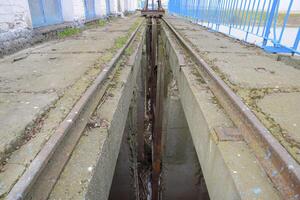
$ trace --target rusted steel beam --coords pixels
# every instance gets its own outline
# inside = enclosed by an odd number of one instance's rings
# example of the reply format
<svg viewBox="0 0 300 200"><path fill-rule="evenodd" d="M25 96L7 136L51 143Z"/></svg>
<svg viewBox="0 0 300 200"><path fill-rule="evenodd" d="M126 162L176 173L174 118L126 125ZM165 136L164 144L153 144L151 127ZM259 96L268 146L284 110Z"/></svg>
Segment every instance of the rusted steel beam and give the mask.
<svg viewBox="0 0 300 200"><path fill-rule="evenodd" d="M165 11L162 7L161 0L157 0L157 9L154 8L154 0L152 0L152 8L150 9L148 8L149 4L148 1L150 0L146 0L145 3L144 7L141 12L142 16L149 17L161 18L164 15Z"/></svg>
<svg viewBox="0 0 300 200"><path fill-rule="evenodd" d="M155 90L154 116L153 133L153 144L152 175L152 200L158 200L160 196L160 180L161 168L162 146L162 131L163 113L164 81L164 70L163 66L159 64L158 58L160 53L159 52L159 35L160 23L159 19L153 20L152 42L154 50L155 69L153 70L155 73L155 81L154 83L156 87Z"/></svg>

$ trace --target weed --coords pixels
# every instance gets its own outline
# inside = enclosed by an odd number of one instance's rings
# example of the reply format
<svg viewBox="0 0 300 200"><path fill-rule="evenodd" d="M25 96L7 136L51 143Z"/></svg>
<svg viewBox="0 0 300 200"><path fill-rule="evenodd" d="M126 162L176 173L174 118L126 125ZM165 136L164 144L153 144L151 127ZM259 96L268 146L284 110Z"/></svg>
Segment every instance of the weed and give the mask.
<svg viewBox="0 0 300 200"><path fill-rule="evenodd" d="M120 36L122 37L118 37L115 41L114 47L117 49L119 49L125 45L127 41L128 37L129 36Z"/></svg>
<svg viewBox="0 0 300 200"><path fill-rule="evenodd" d="M67 28L62 31L58 33L58 37L61 38L69 37L70 36L75 35L81 32L81 30L77 28Z"/></svg>
<svg viewBox="0 0 300 200"><path fill-rule="evenodd" d="M101 19L99 20L98 21L98 25L101 27L105 26L107 22L107 20Z"/></svg>

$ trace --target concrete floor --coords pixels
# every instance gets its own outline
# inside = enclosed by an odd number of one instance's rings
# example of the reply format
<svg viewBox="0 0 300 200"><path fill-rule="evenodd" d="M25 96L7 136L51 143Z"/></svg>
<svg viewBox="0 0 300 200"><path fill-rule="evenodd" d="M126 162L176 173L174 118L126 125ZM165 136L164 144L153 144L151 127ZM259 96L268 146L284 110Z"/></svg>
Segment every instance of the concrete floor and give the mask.
<svg viewBox="0 0 300 200"><path fill-rule="evenodd" d="M136 14L128 17L115 19L111 22L102 27L91 27L77 35L64 39L47 42L6 57L0 60L0 123L1 127L0 136L0 159L6 159L5 166L1 166L0 181L0 197L9 191L12 185L23 172L25 168L35 156L40 149L53 132L55 128L64 118L77 100L100 72L104 65L110 61L116 51L115 44L116 39L128 35L131 27L135 26L138 19Z"/></svg>
<svg viewBox="0 0 300 200"><path fill-rule="evenodd" d="M300 73L299 66L289 65L288 62L277 61L275 56L267 54L257 47L243 44L239 41L215 32L211 32L182 18L176 18L172 16L168 16L169 21L174 25L179 32L185 37L201 56L225 81L244 101L254 112L264 124L289 152L300 162L300 119L299 114L300 106L299 102L300 82Z"/></svg>

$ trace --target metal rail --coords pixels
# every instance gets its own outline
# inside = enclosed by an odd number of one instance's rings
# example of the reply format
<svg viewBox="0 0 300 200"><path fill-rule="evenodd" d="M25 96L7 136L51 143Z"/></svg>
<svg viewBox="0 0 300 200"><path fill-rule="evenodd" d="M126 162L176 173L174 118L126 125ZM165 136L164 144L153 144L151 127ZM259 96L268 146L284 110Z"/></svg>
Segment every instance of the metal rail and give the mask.
<svg viewBox="0 0 300 200"><path fill-rule="evenodd" d="M197 53L164 17L163 20L167 26L173 33L179 42L199 67L197 69L226 112L242 134L246 142L250 146L261 165L281 194L284 199L296 199L300 198L300 166L291 156L286 150L274 137L252 112L243 102L213 70Z"/></svg>
<svg viewBox="0 0 300 200"><path fill-rule="evenodd" d="M121 58L128 46L131 44L135 37L143 22L141 22L131 35L124 46L120 49L87 90L77 102L65 119L60 124L56 130L32 162L24 173L16 183L7 196L7 200L22 200L27 198L27 195L32 194L38 195L38 199L40 200L47 199L52 189L59 178L60 174L70 157L88 122L88 118L97 106L104 93L99 91L102 89L105 82L113 71L117 63ZM44 185L43 191L37 191L36 193L32 190L37 190L42 185Z"/></svg>
<svg viewBox="0 0 300 200"><path fill-rule="evenodd" d="M193 19L197 23L201 25L233 36L249 42L255 43L268 52L277 53L285 53L300 54L300 51L298 47L300 38L300 28L298 23L293 29L287 28L288 19L292 17L297 18L297 16L291 15L291 9L300 1L296 0L287 0L283 1L277 0L187 0L183 1L179 0L170 0L168 5L170 13L173 13Z"/></svg>

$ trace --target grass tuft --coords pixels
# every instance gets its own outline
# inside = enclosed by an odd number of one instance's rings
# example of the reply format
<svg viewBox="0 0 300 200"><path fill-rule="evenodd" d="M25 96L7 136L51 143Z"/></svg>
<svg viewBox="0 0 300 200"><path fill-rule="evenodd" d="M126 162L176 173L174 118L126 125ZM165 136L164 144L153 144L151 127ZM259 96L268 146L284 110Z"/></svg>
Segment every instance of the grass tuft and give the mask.
<svg viewBox="0 0 300 200"><path fill-rule="evenodd" d="M127 41L128 37L129 36L120 36L122 37L118 37L115 41L114 47L117 49L119 49L125 45Z"/></svg>
<svg viewBox="0 0 300 200"><path fill-rule="evenodd" d="M78 34L82 31L78 28L67 28L62 31L58 33L58 37L61 38L63 38Z"/></svg>
<svg viewBox="0 0 300 200"><path fill-rule="evenodd" d="M101 27L105 26L107 24L107 20L101 19L99 20L98 21L98 25Z"/></svg>

